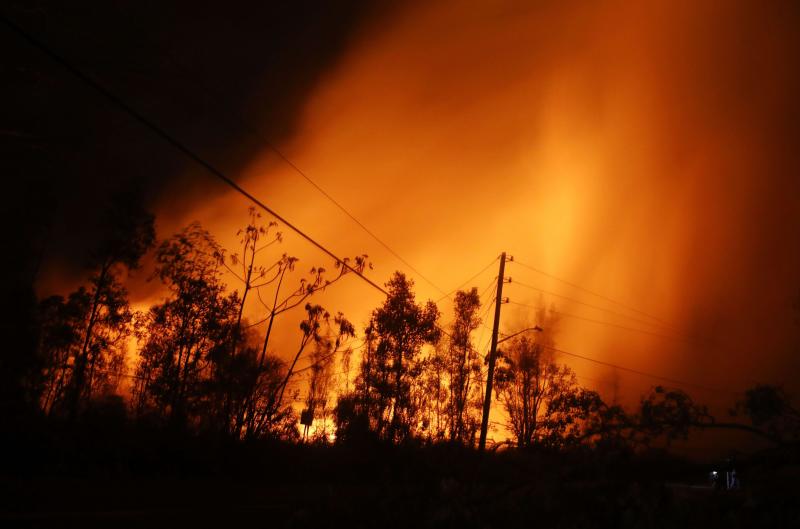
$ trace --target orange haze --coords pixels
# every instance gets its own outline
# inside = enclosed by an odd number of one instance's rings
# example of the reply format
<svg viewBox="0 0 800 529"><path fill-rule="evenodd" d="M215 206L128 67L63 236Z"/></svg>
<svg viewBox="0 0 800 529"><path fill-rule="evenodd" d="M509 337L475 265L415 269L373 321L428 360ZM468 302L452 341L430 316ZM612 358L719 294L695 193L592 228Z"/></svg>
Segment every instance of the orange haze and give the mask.
<svg viewBox="0 0 800 529"><path fill-rule="evenodd" d="M413 2L362 28L336 66L326 74L308 99L291 140L280 146L288 157L445 292L453 289L505 250L519 260L659 318L663 324L512 263L506 269L514 280L634 317L622 317L511 284L503 292L513 302L536 305L540 300L566 313L652 332L648 334L564 316L555 340L560 349L710 387L739 390L761 380L789 384L797 373L797 327L791 307L800 286L798 247L800 193L797 152L798 92L796 15L778 3L746 7L736 2L460 2ZM369 254L376 268L367 275L382 284L396 268L414 277L419 298L440 298L441 294L394 258L265 147L238 179L245 187L340 255ZM178 212L162 207L160 233L164 237L189 220L199 219L232 249L237 227L246 221L246 201L221 186L207 192L208 199ZM658 381L563 356L589 386L629 403ZM332 311L343 310L361 328L382 297L352 277L317 299ZM284 250L302 257L301 269L331 261L285 229ZM529 308L504 304L501 330L510 333L534 321ZM698 390L695 397L720 408L731 405L735 395ZM289 352L297 338L296 315L281 326L280 337ZM482 291L497 273L495 265L473 282ZM448 322L452 307L445 301L439 304ZM259 316L255 299L249 317Z"/></svg>

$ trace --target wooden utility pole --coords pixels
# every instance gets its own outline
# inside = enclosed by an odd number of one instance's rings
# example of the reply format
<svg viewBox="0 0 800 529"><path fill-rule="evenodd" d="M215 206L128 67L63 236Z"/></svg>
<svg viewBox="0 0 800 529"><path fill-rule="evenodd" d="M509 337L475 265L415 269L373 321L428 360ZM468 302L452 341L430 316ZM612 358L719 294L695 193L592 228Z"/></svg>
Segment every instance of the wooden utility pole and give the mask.
<svg viewBox="0 0 800 529"><path fill-rule="evenodd" d="M485 398L483 406L483 410L479 443L479 450L482 451L485 449L487 434L492 392L493 377L496 359L496 351L498 339L498 331L501 305L503 300L502 295L502 291L504 280L504 271L506 259L506 253L502 252L500 260L499 271L496 296L494 320L491 341L491 347L489 355Z"/></svg>

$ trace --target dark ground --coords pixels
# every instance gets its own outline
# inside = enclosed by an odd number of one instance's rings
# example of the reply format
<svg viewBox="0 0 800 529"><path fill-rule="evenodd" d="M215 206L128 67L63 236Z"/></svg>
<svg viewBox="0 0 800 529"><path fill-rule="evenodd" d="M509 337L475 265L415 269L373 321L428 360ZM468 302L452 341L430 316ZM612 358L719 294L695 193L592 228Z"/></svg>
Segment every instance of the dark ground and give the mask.
<svg viewBox="0 0 800 529"><path fill-rule="evenodd" d="M637 454L613 449L562 453L508 451L484 455L452 446L386 446L369 443L353 446L305 446L277 443L228 444L202 438L124 430L74 434L67 430L9 439L0 484L0 527L380 527L556 527L560 528L649 527L800 527L799 489L800 463L795 452L772 451L738 462L743 489L732 493L708 489L706 477L712 466L682 461L659 451Z"/></svg>

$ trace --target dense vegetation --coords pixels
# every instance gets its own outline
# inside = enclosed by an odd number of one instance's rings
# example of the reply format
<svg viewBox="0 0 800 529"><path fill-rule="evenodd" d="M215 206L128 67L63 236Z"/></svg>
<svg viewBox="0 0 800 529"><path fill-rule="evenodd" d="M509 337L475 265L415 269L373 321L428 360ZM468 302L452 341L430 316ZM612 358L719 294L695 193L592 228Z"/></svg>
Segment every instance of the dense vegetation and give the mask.
<svg viewBox="0 0 800 529"><path fill-rule="evenodd" d="M66 296L52 296L33 302L16 348L3 363L6 457L5 476L69 479L183 477L199 480L174 493L175 505L197 505L199 482L222 479L267 480L265 491L280 499L283 520L325 519L327 510L352 522L368 514L376 520L411 523L409 509L419 509L424 524L505 524L538 520L546 525L585 527L650 519L644 526L658 525L654 512L666 506L672 509L669 522L682 523L702 510L696 499L681 500L664 486L666 479L703 475L701 470L650 448L654 440L686 438L691 428L735 428L759 435L775 447L765 461L796 465L800 415L779 387L754 386L734 408L741 420L720 422L682 390L657 386L633 410L605 402L598 393L579 386L574 373L548 353L555 339L556 314L543 308L536 315L546 331L508 338L500 348L494 398L505 409L513 445L494 444L487 455L475 451L487 370L473 343L473 333L480 325L481 301L476 288L455 292L452 323L445 326L435 302L417 303L412 281L398 271L387 281L387 299L373 310L366 329L357 329L344 315L314 303L314 294L332 287L347 274L362 274L370 265L366 255L333 263L332 272L319 265L302 274L298 259L278 250L283 240L276 223L266 223L251 209L236 252L227 251L197 222L157 244L152 217L129 195L121 195L101 219L105 233L88 259L87 282ZM167 297L144 312L132 311L124 279L148 251L154 253L153 279L162 282ZM271 339L283 313L304 311L294 350ZM34 489L23 481L6 491L11 500L35 509ZM245 316L247 299L260 301L264 318L251 322ZM313 420L309 437L300 434L298 402L303 404L306 425ZM78 501L71 491L50 500L52 506ZM584 510L570 512L564 495L585 503ZM310 495L279 492L284 487L310 487ZM714 509L737 513L743 503L714 505ZM779 516L762 505L747 516ZM160 499L144 494L142 504L161 506ZM334 481L344 488L335 494L321 487ZM235 289L224 283L223 277L237 278ZM301 357L311 364L298 370ZM128 391L119 391L126 378Z"/></svg>

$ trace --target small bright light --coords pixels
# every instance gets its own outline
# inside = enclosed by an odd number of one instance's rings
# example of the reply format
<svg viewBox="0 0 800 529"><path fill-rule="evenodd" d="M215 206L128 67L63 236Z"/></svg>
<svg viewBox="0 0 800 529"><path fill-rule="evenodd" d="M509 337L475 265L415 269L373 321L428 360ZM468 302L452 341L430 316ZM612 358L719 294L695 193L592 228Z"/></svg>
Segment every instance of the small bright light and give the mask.
<svg viewBox="0 0 800 529"><path fill-rule="evenodd" d="M714 476L717 476L718 474L718 472L716 471L712 471L712 475Z"/></svg>

